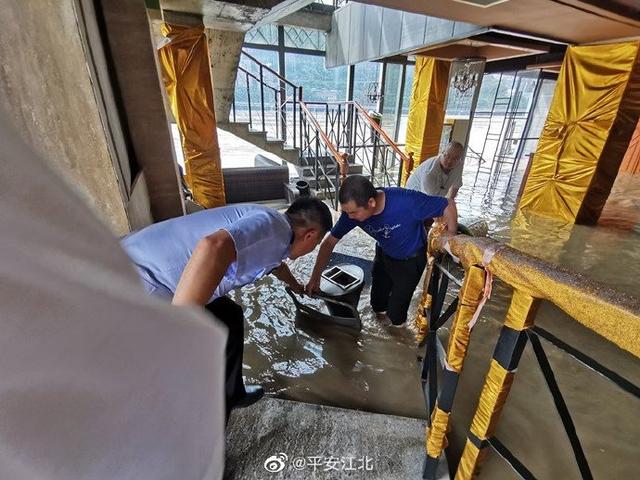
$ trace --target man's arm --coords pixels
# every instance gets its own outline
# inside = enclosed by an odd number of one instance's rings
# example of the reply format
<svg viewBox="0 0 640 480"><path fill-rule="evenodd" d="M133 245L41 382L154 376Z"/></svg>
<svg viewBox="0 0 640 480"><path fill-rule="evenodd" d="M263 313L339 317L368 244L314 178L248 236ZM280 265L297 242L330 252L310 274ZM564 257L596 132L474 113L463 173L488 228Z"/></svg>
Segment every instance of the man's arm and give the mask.
<svg viewBox="0 0 640 480"><path fill-rule="evenodd" d="M294 276L286 264L282 263L281 265L272 272L275 277L284 282L297 294L302 294L304 291L304 286L299 283Z"/></svg>
<svg viewBox="0 0 640 480"><path fill-rule="evenodd" d="M326 267L329 261L332 252L339 240L339 239L330 234L324 239L321 245L319 251L310 279L306 287L307 293L312 293L319 290L321 276L322 272Z"/></svg>
<svg viewBox="0 0 640 480"><path fill-rule="evenodd" d="M456 235L458 226L457 219L457 208L454 199L448 199L448 205L445 209L442 216L437 219L437 221L443 223L447 226L447 230L454 235Z"/></svg>
<svg viewBox="0 0 640 480"><path fill-rule="evenodd" d="M460 187L458 186L451 186L446 196L447 199L454 200L457 195L458 192Z"/></svg>
<svg viewBox="0 0 640 480"><path fill-rule="evenodd" d="M199 241L181 276L172 301L173 305L205 305L209 300L220 283L230 265L236 260L235 244L230 234L225 230L220 230L215 233L206 237Z"/></svg>

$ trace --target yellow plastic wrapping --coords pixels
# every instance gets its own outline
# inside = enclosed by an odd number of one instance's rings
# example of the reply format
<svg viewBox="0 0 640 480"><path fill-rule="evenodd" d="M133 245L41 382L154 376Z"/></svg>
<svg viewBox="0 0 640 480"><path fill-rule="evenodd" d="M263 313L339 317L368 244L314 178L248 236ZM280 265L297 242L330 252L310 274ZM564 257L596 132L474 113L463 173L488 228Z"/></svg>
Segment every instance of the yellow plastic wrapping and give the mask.
<svg viewBox="0 0 640 480"><path fill-rule="evenodd" d="M471 441L467 440L461 457L455 477L455 480L470 480L473 478L477 465L483 461L488 452L486 448L481 450L476 447Z"/></svg>
<svg viewBox="0 0 640 480"><path fill-rule="evenodd" d="M514 379L514 373L506 370L493 358L488 372L471 425L470 430L479 440L485 440L493 435L503 407L507 398ZM457 472L456 479L470 479L483 461L487 453L486 449L479 450L472 442L467 441Z"/></svg>
<svg viewBox="0 0 640 480"><path fill-rule="evenodd" d="M428 262L423 285L423 291L421 300L418 306L418 310L415 321L416 330L416 340L419 344L425 339L428 331L428 319L426 314L426 310L430 310L432 302L432 297L428 292L435 259L428 255Z"/></svg>
<svg viewBox="0 0 640 480"><path fill-rule="evenodd" d="M535 299L529 295L519 290L514 290L509 309L507 312L504 325L507 327L520 331L532 327L536 316L539 305L539 300Z"/></svg>
<svg viewBox="0 0 640 480"><path fill-rule="evenodd" d="M450 414L442 410L437 405L433 412L432 417L431 426L428 431L426 447L427 453L431 458L439 458L443 450L448 446L446 435L448 431L449 418Z"/></svg>
<svg viewBox="0 0 640 480"><path fill-rule="evenodd" d="M162 34L169 38L170 42L158 51L165 85L171 108L181 134L185 165L185 179L193 194L194 200L205 208L209 208L225 204L224 186L221 167L213 100L213 89L204 27L189 27L177 26L164 23L162 27Z"/></svg>
<svg viewBox="0 0 640 480"><path fill-rule="evenodd" d="M418 56L416 61L408 119L405 152L413 154L413 170L424 160L438 154L446 107L445 102L448 88L450 63L430 57ZM407 168L403 173L400 185L404 185L411 171Z"/></svg>
<svg viewBox="0 0 640 480"><path fill-rule="evenodd" d="M598 283L579 274L560 269L553 265L487 238L470 237L461 235L453 237L443 234L430 236L430 248L444 252L444 243L448 239L451 252L459 257L465 269L473 265L483 264L486 252L494 252L486 267L494 276L517 290L538 299L548 300L563 310L577 321L622 348L640 358L640 300L630 295L618 293L606 286Z"/></svg>
<svg viewBox="0 0 640 480"><path fill-rule="evenodd" d="M469 343L470 335L469 324L479 304L482 297L485 283L486 274L484 269L476 265L472 265L467 270L464 281L459 294L460 299L452 326L446 353L446 359L447 363L452 370L458 373L462 371L463 364Z"/></svg>
<svg viewBox="0 0 640 480"><path fill-rule="evenodd" d="M507 398L514 378L514 373L506 370L493 358L481 393L476 411L469 430L481 440L487 439L493 435L498 420L502 409Z"/></svg>
<svg viewBox="0 0 640 480"><path fill-rule="evenodd" d="M568 47L550 108L519 206L522 211L532 211L545 216L559 218L569 222L595 223L604 205L638 119L640 111L640 65L637 59L640 41L605 45Z"/></svg>

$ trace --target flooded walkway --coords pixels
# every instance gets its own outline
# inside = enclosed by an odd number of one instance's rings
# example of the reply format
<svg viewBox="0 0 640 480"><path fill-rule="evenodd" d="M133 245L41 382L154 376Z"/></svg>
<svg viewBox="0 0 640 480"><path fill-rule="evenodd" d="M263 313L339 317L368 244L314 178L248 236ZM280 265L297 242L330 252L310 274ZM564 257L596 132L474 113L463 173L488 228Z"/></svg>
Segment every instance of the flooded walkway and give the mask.
<svg viewBox="0 0 640 480"><path fill-rule="evenodd" d="M420 357L424 353L415 346L413 325L398 329L378 321L369 308L369 288L365 287L360 303L363 325L360 335L332 326L311 324L296 318L294 307L280 282L270 276L235 293L235 300L244 305L247 322L244 373L248 382L262 384L270 394L284 399L424 419L426 414L420 383ZM628 294L638 296L640 273L640 237L637 233L600 227L566 226L547 221L521 218L511 222L519 180L507 187L505 179L489 189L481 182L472 189L474 171L467 167L464 186L457 197L461 219L482 218L488 223L490 236L532 255L586 275ZM595 478L635 478L640 467L635 444L640 436L640 402L552 345L543 343L574 421ZM527 346L496 435L539 478L580 478L570 446L532 351ZM455 459L461 451L511 294L503 284L496 282L493 294L472 334L470 347L453 409L449 451ZM573 321L552 305L542 304L536 323L636 384L640 384L640 361ZM356 229L339 243L336 252L373 259L373 240ZM511 479L515 475L497 455L490 454L483 470L486 479ZM299 279L308 280L315 258L313 254L293 263L292 270ZM416 291L412 313L422 292ZM447 329L442 328L442 340L446 345ZM448 303L458 292L450 288Z"/></svg>

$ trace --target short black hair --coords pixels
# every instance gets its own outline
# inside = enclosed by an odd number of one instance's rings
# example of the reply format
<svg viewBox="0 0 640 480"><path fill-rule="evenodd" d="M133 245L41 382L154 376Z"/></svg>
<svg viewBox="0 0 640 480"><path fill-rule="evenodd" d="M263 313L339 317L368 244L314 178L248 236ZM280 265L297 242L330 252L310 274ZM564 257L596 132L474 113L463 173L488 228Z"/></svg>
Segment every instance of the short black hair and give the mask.
<svg viewBox="0 0 640 480"><path fill-rule="evenodd" d="M300 197L294 201L290 207L285 212L294 227L299 227L308 228L314 226L319 226L322 230L323 234L331 230L333 223L333 219L329 207L319 199L315 197L306 196Z"/></svg>
<svg viewBox="0 0 640 480"><path fill-rule="evenodd" d="M339 190L339 201L342 205L353 200L358 207L363 207L367 206L369 199L376 197L376 190L372 183L365 177L361 175L351 175L344 180Z"/></svg>

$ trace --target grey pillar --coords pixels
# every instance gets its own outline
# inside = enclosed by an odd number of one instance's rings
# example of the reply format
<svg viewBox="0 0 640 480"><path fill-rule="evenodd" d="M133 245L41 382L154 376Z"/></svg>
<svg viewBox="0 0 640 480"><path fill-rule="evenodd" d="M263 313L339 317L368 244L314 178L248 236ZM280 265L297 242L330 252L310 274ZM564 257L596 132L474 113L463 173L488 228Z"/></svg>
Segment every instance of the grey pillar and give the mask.
<svg viewBox="0 0 640 480"><path fill-rule="evenodd" d="M237 73L242 47L244 40L244 32L240 31L233 31L206 29L208 41L209 52L214 94L214 104L216 119L218 123L228 123L235 90L235 85Z"/></svg>

